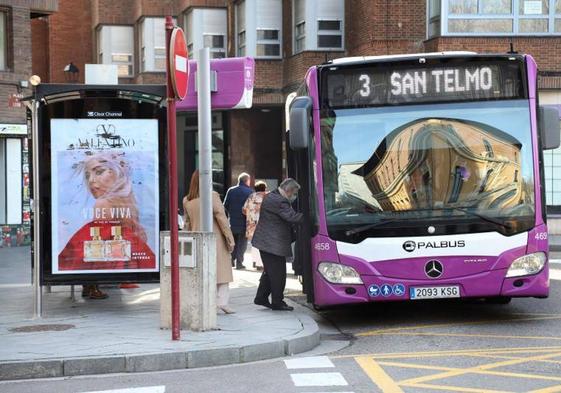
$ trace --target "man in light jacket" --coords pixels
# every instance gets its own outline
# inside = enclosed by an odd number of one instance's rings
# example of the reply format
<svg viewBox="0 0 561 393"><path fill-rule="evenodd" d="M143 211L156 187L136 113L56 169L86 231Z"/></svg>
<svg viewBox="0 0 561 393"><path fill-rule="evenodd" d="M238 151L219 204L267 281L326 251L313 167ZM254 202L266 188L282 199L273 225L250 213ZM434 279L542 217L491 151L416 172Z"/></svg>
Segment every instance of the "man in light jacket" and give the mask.
<svg viewBox="0 0 561 393"><path fill-rule="evenodd" d="M293 226L300 223L303 218L302 213L297 213L290 204L296 199L300 186L294 179L288 178L283 181L277 190L271 192L265 197L261 206L260 217L253 238L252 243L260 252L264 267L254 303L276 310L292 311L293 307L287 305L284 301L284 291L286 283L286 258L292 256L292 242ZM268 301L271 294L271 302Z"/></svg>

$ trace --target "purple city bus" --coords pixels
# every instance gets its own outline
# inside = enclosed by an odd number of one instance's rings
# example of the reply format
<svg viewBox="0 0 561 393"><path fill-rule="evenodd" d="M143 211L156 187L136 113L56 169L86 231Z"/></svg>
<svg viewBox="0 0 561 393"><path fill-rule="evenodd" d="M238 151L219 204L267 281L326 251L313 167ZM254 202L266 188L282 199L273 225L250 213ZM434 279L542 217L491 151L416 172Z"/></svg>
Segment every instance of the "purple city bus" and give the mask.
<svg viewBox="0 0 561 393"><path fill-rule="evenodd" d="M532 56L513 53L491 55L468 52L445 52L408 55L346 58L331 61L310 68L302 85L287 104L289 120L289 174L302 184L297 208L305 215L305 223L298 230L293 267L302 280L307 299L318 308L342 304L442 298L479 298L505 304L513 297L547 297L549 293L548 246L542 150L559 147L560 126L558 109L538 106L537 66Z"/></svg>

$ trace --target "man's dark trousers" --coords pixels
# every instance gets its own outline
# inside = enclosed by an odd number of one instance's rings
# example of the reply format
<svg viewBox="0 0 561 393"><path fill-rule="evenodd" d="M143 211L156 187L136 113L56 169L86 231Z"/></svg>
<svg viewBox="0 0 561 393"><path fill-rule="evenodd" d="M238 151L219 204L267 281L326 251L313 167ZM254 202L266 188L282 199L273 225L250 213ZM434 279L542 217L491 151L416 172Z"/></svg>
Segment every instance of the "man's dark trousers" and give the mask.
<svg viewBox="0 0 561 393"><path fill-rule="evenodd" d="M246 251L247 247L247 239L245 235L245 231L240 233L233 233L235 244L234 249L232 253L232 265L238 267L238 268L243 266L244 259L244 255Z"/></svg>
<svg viewBox="0 0 561 393"><path fill-rule="evenodd" d="M256 299L263 300L268 300L269 295L273 296L271 302L273 306L279 306L283 304L284 295L284 291L286 284L286 279L287 275L286 270L286 257L276 255L260 250L260 254L263 262L264 270L261 276L259 285L256 296Z"/></svg>

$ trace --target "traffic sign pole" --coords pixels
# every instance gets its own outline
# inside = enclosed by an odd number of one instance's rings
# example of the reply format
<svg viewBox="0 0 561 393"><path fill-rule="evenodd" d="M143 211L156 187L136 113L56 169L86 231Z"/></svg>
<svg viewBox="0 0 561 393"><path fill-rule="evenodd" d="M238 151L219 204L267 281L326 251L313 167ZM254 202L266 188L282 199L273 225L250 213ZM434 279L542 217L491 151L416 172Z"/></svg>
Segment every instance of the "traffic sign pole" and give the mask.
<svg viewBox="0 0 561 393"><path fill-rule="evenodd" d="M175 90L173 86L172 76L175 71L171 66L173 53L172 46L172 37L174 30L173 20L171 16L166 16L166 22L165 26L166 30L167 78L167 132L168 140L169 210L170 234L171 280L171 312L172 340L180 340L180 299L179 276L178 251L178 200L177 167L176 130L176 97Z"/></svg>

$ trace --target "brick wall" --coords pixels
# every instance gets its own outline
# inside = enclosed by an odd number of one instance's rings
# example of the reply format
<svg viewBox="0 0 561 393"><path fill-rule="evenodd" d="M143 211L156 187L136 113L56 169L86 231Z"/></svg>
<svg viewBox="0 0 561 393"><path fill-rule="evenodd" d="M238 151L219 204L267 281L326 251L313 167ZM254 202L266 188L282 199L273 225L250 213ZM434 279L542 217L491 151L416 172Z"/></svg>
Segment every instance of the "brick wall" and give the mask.
<svg viewBox="0 0 561 393"><path fill-rule="evenodd" d="M514 50L523 53L531 54L535 59L541 71L561 71L561 63L559 60L561 57L561 37L515 37L511 38L505 37L438 37L425 42L427 51L444 51L459 50L474 51L484 53L503 53L509 50L511 41L513 44Z"/></svg>
<svg viewBox="0 0 561 393"><path fill-rule="evenodd" d="M12 83L16 84L22 80L27 80L31 75L32 70L31 63L31 38L30 15L29 8L15 6L10 8L2 8L7 14L7 39L8 43L7 48L8 55L7 70L0 71L0 80L5 83ZM18 91L16 85L10 85L2 84L0 87L0 122L9 123L26 123L25 107L21 108L8 108L8 99L9 95ZM23 89L24 95L30 94L28 90Z"/></svg>
<svg viewBox="0 0 561 393"><path fill-rule="evenodd" d="M80 71L78 81L83 84L84 80L85 64L94 62L94 56L92 20L92 5L97 1L83 0L60 0L58 12L50 16L49 31L49 82L66 82L66 77L64 73L64 68L68 63L73 62ZM119 4L122 0L113 2Z"/></svg>

